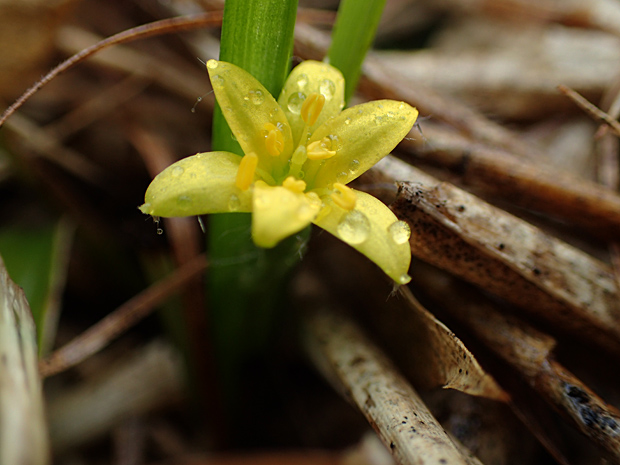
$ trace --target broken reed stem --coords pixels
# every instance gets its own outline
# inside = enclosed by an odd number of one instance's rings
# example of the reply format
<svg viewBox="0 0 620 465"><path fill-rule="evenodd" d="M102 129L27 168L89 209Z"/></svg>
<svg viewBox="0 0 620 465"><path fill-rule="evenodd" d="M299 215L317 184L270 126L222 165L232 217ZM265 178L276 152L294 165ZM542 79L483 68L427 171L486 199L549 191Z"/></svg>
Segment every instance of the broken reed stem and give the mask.
<svg viewBox="0 0 620 465"><path fill-rule="evenodd" d="M334 385L341 392L359 408L400 465L427 465L439 463L449 463L455 465L475 465L481 463L469 452L463 452L464 446L457 446L446 433L411 386L395 369L387 358L373 345L353 322L328 312L318 312L307 317L305 322L304 343L308 353L319 369Z"/></svg>

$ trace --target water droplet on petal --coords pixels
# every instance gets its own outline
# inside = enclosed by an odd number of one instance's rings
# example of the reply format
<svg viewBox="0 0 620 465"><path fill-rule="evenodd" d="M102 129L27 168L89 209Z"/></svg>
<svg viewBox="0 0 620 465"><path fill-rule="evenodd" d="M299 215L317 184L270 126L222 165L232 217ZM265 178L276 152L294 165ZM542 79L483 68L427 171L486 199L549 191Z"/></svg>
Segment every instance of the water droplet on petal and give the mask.
<svg viewBox="0 0 620 465"><path fill-rule="evenodd" d="M297 77L297 81L296 81L299 88L303 90L306 86L308 83L308 77L307 75L302 73Z"/></svg>
<svg viewBox="0 0 620 465"><path fill-rule="evenodd" d="M264 101L264 96L262 91L258 89L249 92L249 97L251 101L254 105L261 105Z"/></svg>
<svg viewBox="0 0 620 465"><path fill-rule="evenodd" d="M181 176L184 172L184 168L180 166L174 166L176 167L172 168L171 174L173 177L177 177Z"/></svg>
<svg viewBox="0 0 620 465"><path fill-rule="evenodd" d="M345 184L348 179L348 175L349 176L346 172L341 172L336 175L337 182L339 182Z"/></svg>
<svg viewBox="0 0 620 465"><path fill-rule="evenodd" d="M410 239L411 231L409 225L405 222L401 221L397 221L388 226L388 232L395 243L399 245L406 243Z"/></svg>
<svg viewBox="0 0 620 465"><path fill-rule="evenodd" d="M360 166L360 161L356 159L355 159L351 161L348 168L351 174L354 174L359 170Z"/></svg>
<svg viewBox="0 0 620 465"><path fill-rule="evenodd" d="M325 96L326 101L328 101L332 99L336 91L336 86L333 81L332 81L328 79L325 79L320 82L319 87L319 92L323 95Z"/></svg>
<svg viewBox="0 0 620 465"><path fill-rule="evenodd" d="M229 197L228 206L229 211L233 212L238 211L241 205L241 202L239 198L236 194L233 194Z"/></svg>
<svg viewBox="0 0 620 465"><path fill-rule="evenodd" d="M192 203L192 199L188 196L184 195L180 195L177 199L177 203L179 207L187 207L191 205Z"/></svg>
<svg viewBox="0 0 620 465"><path fill-rule="evenodd" d="M224 82L224 78L221 76L216 74L211 77L211 80L213 85L222 85Z"/></svg>
<svg viewBox="0 0 620 465"><path fill-rule="evenodd" d="M216 69L218 66L218 62L215 60L211 59L210 61L209 59L206 65L209 69Z"/></svg>
<svg viewBox="0 0 620 465"><path fill-rule="evenodd" d="M392 112L390 111L389 110L386 114L388 118L392 118L396 115Z"/></svg>
<svg viewBox="0 0 620 465"><path fill-rule="evenodd" d="M347 125L349 125L351 123L351 119L352 118L348 117L344 120L344 124Z"/></svg>
<svg viewBox="0 0 620 465"><path fill-rule="evenodd" d="M289 111L294 114L300 114L303 103L306 99L306 95L301 92L290 94L287 104Z"/></svg>
<svg viewBox="0 0 620 465"><path fill-rule="evenodd" d="M337 231L341 239L351 245L357 245L366 241L370 234L371 225L369 219L361 212L357 210L352 210L343 217L337 226Z"/></svg>

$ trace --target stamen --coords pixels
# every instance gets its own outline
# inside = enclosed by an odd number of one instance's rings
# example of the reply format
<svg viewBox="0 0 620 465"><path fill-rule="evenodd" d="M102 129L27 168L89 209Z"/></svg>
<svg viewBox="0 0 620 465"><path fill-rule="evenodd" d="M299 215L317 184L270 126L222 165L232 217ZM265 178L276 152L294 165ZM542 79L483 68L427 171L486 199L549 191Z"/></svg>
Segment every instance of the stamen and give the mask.
<svg viewBox="0 0 620 465"><path fill-rule="evenodd" d="M275 125L271 123L265 123L264 128L267 132L265 136L265 145L267 150L269 154L275 157L279 156L282 152L284 148L284 136L281 130Z"/></svg>
<svg viewBox="0 0 620 465"><path fill-rule="evenodd" d="M235 182L235 185L240 189L244 191L249 188L254 178L258 163L258 157L254 152L246 154L242 159L239 166Z"/></svg>
<svg viewBox="0 0 620 465"><path fill-rule="evenodd" d="M313 126L316 122L324 106L325 102L325 96L321 94L316 93L312 93L307 97L302 105L301 112L301 116L303 121L310 126Z"/></svg>
<svg viewBox="0 0 620 465"><path fill-rule="evenodd" d="M306 188L306 183L302 180L295 179L293 176L289 176L283 181L282 186L295 193L303 193Z"/></svg>
<svg viewBox="0 0 620 465"><path fill-rule="evenodd" d="M356 204L356 194L352 189L345 185L341 183L334 183L333 186L334 190L331 196L332 200L339 206L346 210L353 210Z"/></svg>
<svg viewBox="0 0 620 465"><path fill-rule="evenodd" d="M324 160L332 157L336 155L336 151L331 150L332 146L332 140L328 137L324 137L321 141L317 141L310 143L307 147L307 155L309 159L314 160Z"/></svg>

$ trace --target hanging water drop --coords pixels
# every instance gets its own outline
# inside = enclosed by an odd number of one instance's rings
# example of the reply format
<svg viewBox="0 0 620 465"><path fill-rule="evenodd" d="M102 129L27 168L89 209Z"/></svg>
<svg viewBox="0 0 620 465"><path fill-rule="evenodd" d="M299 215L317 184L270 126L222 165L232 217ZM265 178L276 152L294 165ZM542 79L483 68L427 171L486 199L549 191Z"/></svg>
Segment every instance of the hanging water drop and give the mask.
<svg viewBox="0 0 620 465"><path fill-rule="evenodd" d="M206 234L206 230L205 225L201 216L197 216L197 219L201 230L203 234Z"/></svg>
<svg viewBox="0 0 620 465"><path fill-rule="evenodd" d="M404 244L408 241L411 235L411 231L409 225L405 222L401 221L397 221L388 226L388 232L395 243L399 245Z"/></svg>
<svg viewBox="0 0 620 465"><path fill-rule="evenodd" d="M369 220L364 213L357 210L352 210L342 218L337 227L337 232L342 240L351 245L357 245L361 244L367 240L370 234L371 225Z"/></svg>
<svg viewBox="0 0 620 465"><path fill-rule="evenodd" d="M218 64L217 60L211 59L212 60L208 60L207 65L206 63L207 68L211 69L215 69L217 68L219 64Z"/></svg>
<svg viewBox="0 0 620 465"><path fill-rule="evenodd" d="M400 285L404 285L411 281L411 277L405 273L399 277L398 282Z"/></svg>
<svg viewBox="0 0 620 465"><path fill-rule="evenodd" d="M301 92L297 92L290 95L288 99L287 106L290 112L294 114L300 114L303 103L306 99L306 95Z"/></svg>
<svg viewBox="0 0 620 465"><path fill-rule="evenodd" d="M239 198L236 194L231 194L230 198L229 196L228 207L229 211L233 212L238 211L241 205L241 202Z"/></svg>
<svg viewBox="0 0 620 465"><path fill-rule="evenodd" d="M331 100L336 92L336 86L334 82L328 79L325 79L320 82L319 87L319 91L321 94L325 96L325 100L327 101Z"/></svg>

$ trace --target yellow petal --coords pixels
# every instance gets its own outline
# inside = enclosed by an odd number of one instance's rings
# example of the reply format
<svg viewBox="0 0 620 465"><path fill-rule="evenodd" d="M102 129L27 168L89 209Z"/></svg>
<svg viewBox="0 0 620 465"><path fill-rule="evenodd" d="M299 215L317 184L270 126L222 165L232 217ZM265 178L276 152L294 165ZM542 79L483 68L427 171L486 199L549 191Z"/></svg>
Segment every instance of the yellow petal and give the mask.
<svg viewBox="0 0 620 465"><path fill-rule="evenodd" d="M308 162L305 167L306 175L305 179L310 189L329 185L336 181L346 184L366 171L394 149L399 142L408 134L416 120L419 111L405 103L391 100L381 100L370 102L347 109L331 120L325 123L314 132L309 143L322 140L326 137L331 139L332 150L336 150L336 155L327 160L323 164Z"/></svg>
<svg viewBox="0 0 620 465"><path fill-rule="evenodd" d="M411 259L411 253L408 239L410 234L408 225L399 220L387 206L373 196L359 191L355 191L357 198L356 206L353 210L348 211L338 206L328 197L323 199L326 205L313 222L314 223L353 247L375 263L398 284L406 284L411 278L407 275Z"/></svg>
<svg viewBox="0 0 620 465"><path fill-rule="evenodd" d="M304 100L314 92L325 96L325 103L316 123L309 127L310 131L318 127L331 117L336 116L344 106L344 78L339 70L325 63L314 61L305 61L293 69L287 80L279 97L278 102L284 110L292 129L295 146L298 142L304 125L300 115Z"/></svg>
<svg viewBox="0 0 620 465"><path fill-rule="evenodd" d="M214 92L225 118L245 153L254 152L259 156L259 168L271 173L283 171L293 150L293 141L290 127L283 111L270 93L266 90L262 84L246 71L230 63L213 60L209 60L207 66ZM269 134L269 124L282 131L283 141L282 154L277 157L270 155L267 149L265 136Z"/></svg>
<svg viewBox="0 0 620 465"><path fill-rule="evenodd" d="M254 185L252 227L252 234L254 242L260 247L271 248L283 239L296 233L308 226L319 211L321 202L316 195L294 192L282 186L272 187L258 180Z"/></svg>
<svg viewBox="0 0 620 465"><path fill-rule="evenodd" d="M221 212L242 211L246 212L251 211L251 191L241 191L235 184L235 180L241 157L230 152L209 152L194 155L181 160L168 167L154 178L147 190L145 196L145 203L139 208L142 212L153 216L168 217L179 217Z"/></svg>

